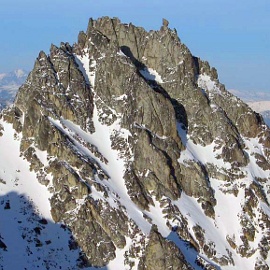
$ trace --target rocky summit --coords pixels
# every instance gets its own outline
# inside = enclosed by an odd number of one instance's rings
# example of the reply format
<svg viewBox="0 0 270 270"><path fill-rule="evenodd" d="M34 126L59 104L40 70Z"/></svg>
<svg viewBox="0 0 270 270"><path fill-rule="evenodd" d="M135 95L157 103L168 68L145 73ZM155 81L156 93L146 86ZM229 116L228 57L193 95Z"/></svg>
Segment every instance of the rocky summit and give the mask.
<svg viewBox="0 0 270 270"><path fill-rule="evenodd" d="M0 194L1 198L0 251L0 263L1 269L133 269L143 270L188 269L223 269L268 270L270 261L270 131L259 114L255 113L250 107L227 91L219 81L217 71L205 61L193 56L179 38L176 31L169 28L169 22L164 19L160 30L148 32L140 27L122 23L116 18L104 17L96 20L90 19L86 32L79 32L78 41L73 46L62 42L59 47L51 45L49 56L41 51L26 81L17 94L14 105L1 113L0 126Z"/></svg>

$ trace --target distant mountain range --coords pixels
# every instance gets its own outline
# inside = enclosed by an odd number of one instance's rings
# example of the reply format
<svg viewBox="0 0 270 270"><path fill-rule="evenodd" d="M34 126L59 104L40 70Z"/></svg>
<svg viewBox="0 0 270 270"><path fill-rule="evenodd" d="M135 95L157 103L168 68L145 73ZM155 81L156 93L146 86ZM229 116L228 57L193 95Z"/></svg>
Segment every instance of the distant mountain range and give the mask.
<svg viewBox="0 0 270 270"><path fill-rule="evenodd" d="M270 126L270 101L268 100L266 101L248 102L247 104L255 111L261 114L263 117L267 125Z"/></svg>
<svg viewBox="0 0 270 270"><path fill-rule="evenodd" d="M230 92L241 99L247 103L250 103L262 101L270 101L270 92L254 91L241 91L233 89L229 89L228 91Z"/></svg>
<svg viewBox="0 0 270 270"><path fill-rule="evenodd" d="M18 69L11 72L5 73L0 73L0 109L2 109L6 107L12 103L19 88L25 81L27 77L28 72L24 70L20 69Z"/></svg>

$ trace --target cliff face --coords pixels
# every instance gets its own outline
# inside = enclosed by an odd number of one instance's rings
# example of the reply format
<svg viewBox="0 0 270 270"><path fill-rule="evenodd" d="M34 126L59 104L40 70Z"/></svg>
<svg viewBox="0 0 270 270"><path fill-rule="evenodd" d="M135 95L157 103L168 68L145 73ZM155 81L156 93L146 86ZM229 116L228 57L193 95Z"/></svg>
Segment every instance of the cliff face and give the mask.
<svg viewBox="0 0 270 270"><path fill-rule="evenodd" d="M259 114L254 113L248 106L228 92L218 80L217 71L206 62L194 57L178 37L176 31L168 28L168 23L165 19L160 30L148 32L131 24L122 24L118 19L105 17L97 20L90 19L86 33L80 31L77 43L72 46L64 42L58 47L51 45L50 54L40 53L25 83L18 92L14 106L2 113L0 125L2 145L12 124L22 160L27 161L36 181L46 186L50 193L51 216L54 222L64 223L70 231L75 246L81 250L79 262L81 266L106 266L111 269L193 269L268 269L270 242L269 197L270 169L270 132ZM11 181L6 174L7 165L0 172L0 177L4 182ZM21 173L16 176L23 186L32 185L24 180L25 176ZM16 155L12 152L4 155Z"/></svg>

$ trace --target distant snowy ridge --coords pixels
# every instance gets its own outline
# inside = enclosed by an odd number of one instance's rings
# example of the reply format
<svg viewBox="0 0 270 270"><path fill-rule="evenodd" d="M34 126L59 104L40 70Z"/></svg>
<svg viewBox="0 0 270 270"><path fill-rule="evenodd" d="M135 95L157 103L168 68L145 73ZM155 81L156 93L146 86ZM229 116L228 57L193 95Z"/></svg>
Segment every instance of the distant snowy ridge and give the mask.
<svg viewBox="0 0 270 270"><path fill-rule="evenodd" d="M259 113L265 112L266 111L270 111L270 100L266 100L268 101L264 101L250 102L246 103L255 111Z"/></svg>
<svg viewBox="0 0 270 270"><path fill-rule="evenodd" d="M28 74L28 72L22 69L17 69L15 70L10 72L4 73L0 73L0 86L2 86L12 84L22 84L25 80Z"/></svg>
<svg viewBox="0 0 270 270"><path fill-rule="evenodd" d="M25 81L27 77L28 72L22 69L18 69L11 72L5 73L1 73L0 76L0 109L7 107L9 105L13 102L17 92L19 88Z"/></svg>
<svg viewBox="0 0 270 270"><path fill-rule="evenodd" d="M270 101L270 91L266 92L258 91L241 91L234 89L228 89L228 91L235 95L244 101L250 103L255 102L266 101Z"/></svg>
<svg viewBox="0 0 270 270"><path fill-rule="evenodd" d="M263 117L266 124L270 127L270 101L259 101L257 102L248 102L248 105L256 112L260 113Z"/></svg>

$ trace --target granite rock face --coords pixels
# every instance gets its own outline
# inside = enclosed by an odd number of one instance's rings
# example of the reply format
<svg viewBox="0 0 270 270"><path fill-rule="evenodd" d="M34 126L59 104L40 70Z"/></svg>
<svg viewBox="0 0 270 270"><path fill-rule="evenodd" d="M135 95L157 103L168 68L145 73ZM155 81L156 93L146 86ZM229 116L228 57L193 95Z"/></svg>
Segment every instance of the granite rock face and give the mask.
<svg viewBox="0 0 270 270"><path fill-rule="evenodd" d="M52 219L68 227L82 252L80 260L81 266L111 267L115 261L121 262L119 269L239 269L264 269L269 261L270 231L269 202L270 184L270 132L259 114L254 113L246 104L229 93L219 81L216 69L192 54L179 38L176 31L168 28L169 22L164 19L160 30L148 32L131 24L123 24L116 18L103 17L97 20L90 19L86 33L80 31L77 44L61 43L59 47L52 45L49 55L40 52L33 69L18 93L13 107L1 113L0 137L5 131L5 125L10 122L19 138L21 155L27 160L38 181L47 187L51 193L50 203ZM47 157L43 160L40 151Z"/></svg>

